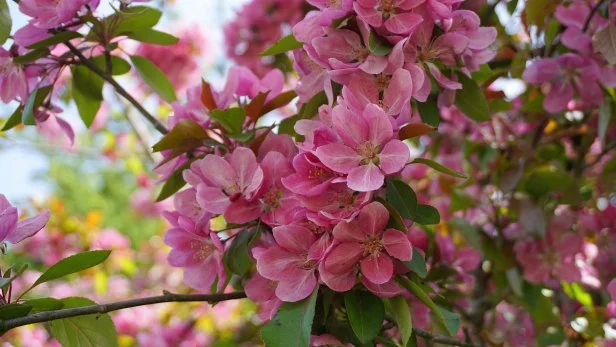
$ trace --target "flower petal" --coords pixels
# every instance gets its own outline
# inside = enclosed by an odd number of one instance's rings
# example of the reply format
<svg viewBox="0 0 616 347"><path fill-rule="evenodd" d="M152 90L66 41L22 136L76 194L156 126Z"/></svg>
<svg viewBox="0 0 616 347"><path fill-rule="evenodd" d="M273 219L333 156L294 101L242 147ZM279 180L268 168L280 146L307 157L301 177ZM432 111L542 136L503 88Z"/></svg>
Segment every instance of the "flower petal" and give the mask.
<svg viewBox="0 0 616 347"><path fill-rule="evenodd" d="M383 235L382 241L386 251L390 255L402 261L410 261L412 258L412 251L413 251L411 243L410 243L406 234L398 230L392 229L387 229Z"/></svg>
<svg viewBox="0 0 616 347"><path fill-rule="evenodd" d="M376 284L383 284L387 282L392 278L393 274L393 263L391 258L387 254L380 253L379 255L373 256L369 256L363 259L360 264L362 274L370 281Z"/></svg>
<svg viewBox="0 0 616 347"><path fill-rule="evenodd" d="M361 158L356 151L349 147L338 143L331 143L317 148L316 154L323 164L334 171L341 173L348 173L359 165Z"/></svg>
<svg viewBox="0 0 616 347"><path fill-rule="evenodd" d="M358 166L349 171L347 180L348 187L356 191L365 192L374 191L382 187L384 182L384 175L378 167L372 163L368 163L370 164Z"/></svg>
<svg viewBox="0 0 616 347"><path fill-rule="evenodd" d="M47 223L50 217L50 211L44 211L36 216L19 221L16 228L13 233L9 233L6 237L6 241L15 244L23 240L24 239L32 236L42 229Z"/></svg>

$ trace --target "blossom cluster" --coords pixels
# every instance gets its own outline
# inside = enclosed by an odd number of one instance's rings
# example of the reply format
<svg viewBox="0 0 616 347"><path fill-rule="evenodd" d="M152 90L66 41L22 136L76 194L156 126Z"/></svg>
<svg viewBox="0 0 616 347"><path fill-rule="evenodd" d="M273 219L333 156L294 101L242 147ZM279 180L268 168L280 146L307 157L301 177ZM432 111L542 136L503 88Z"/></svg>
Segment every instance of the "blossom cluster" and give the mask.
<svg viewBox="0 0 616 347"><path fill-rule="evenodd" d="M479 18L474 12L459 9L456 1L309 1L315 8L291 30L303 47L293 51L294 62L300 77L296 88L300 106L306 107L325 94L314 119L298 119L293 128L304 140L296 142L287 134L275 134L265 127L253 130L261 142L258 146L247 146L231 139L224 148L199 147L192 151L193 158L179 157L169 150L164 154L168 157L158 169L167 178L179 167L189 187L174 196L175 210L165 215L172 225L164 241L173 248L168 259L172 265L185 268L185 281L195 288L206 291L223 288L230 274L225 271L224 259L234 239L251 232L250 249L257 271L245 285L250 298L263 304L263 317L271 318L281 302L295 302L308 297L320 283L338 292L348 291L359 282L375 294L388 298L404 292L393 278L410 270L402 264L411 260L414 252L423 252L426 246L413 242L427 236L420 228L415 234L389 226L390 213L379 197L384 196L386 182L398 176L413 159L400 129L414 120L412 102L426 102L431 90L433 77L441 91L440 104L450 105L457 90L462 88L457 74L469 74L495 55L490 48L496 37L495 28L480 27ZM226 86L218 92L205 85L189 90L187 103L174 106L173 126L187 120L225 137L211 113L238 105L242 107L264 95L266 104L281 95L284 81L281 71L271 70L262 79L244 67L231 68ZM448 262L463 274L478 265L478 254L469 254L473 260L458 264L445 237L439 244L444 257L449 254ZM212 222L222 216L229 227L217 231ZM243 126L244 131L250 132L256 124L247 118ZM212 93L210 105L204 105L204 94ZM264 9L257 0L246 7Z"/></svg>

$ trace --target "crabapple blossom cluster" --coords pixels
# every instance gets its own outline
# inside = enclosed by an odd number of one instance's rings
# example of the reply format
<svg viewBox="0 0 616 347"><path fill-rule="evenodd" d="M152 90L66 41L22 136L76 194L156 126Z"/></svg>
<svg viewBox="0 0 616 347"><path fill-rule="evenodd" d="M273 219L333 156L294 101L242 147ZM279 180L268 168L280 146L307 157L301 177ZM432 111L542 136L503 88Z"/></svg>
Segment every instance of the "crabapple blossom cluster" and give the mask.
<svg viewBox="0 0 616 347"><path fill-rule="evenodd" d="M189 187L174 196L175 210L166 214L171 226L164 241L172 248L169 259L172 265L185 268L185 281L199 290L223 289L231 274L225 268L224 258L233 244L251 234L249 248L257 270L246 284L247 296L263 304L263 317L270 319L281 302L294 302L306 299L320 283L337 292L349 291L359 282L376 295L389 298L404 292L395 280L395 276L411 271L402 263L411 261L414 252L421 253L425 246L415 245L405 226L391 227L389 205L379 198L385 195L385 189L413 159L400 129L418 119L413 103L426 101L432 89L432 78L440 89L439 105L448 106L461 86L457 74L468 75L495 55L490 46L496 38L495 28L481 27L479 17L473 12L458 8L458 1L398 1L308 1L315 8L292 28L293 35L302 47L292 51L299 78L296 89L301 109L318 108L315 118L295 116L293 127L303 140L295 142L289 135L271 132L271 128L255 128L254 119L247 118L239 125L258 140L247 145L228 136L229 130L217 116L218 111L235 107L248 108L261 98L261 104L275 101L281 96L284 80L280 70L271 70L262 79L245 67L232 67L225 87L215 92L207 83L189 90L187 104L176 104L169 124L177 126L188 121L211 133L207 137L220 143L218 147L197 147L187 156L178 156L173 151L162 152L167 157L158 169L165 178L179 170ZM447 238L442 238L443 259L463 275L478 265L478 254L456 255L450 253ZM259 0L246 5L257 14L268 9ZM229 226L219 231L211 226L220 215Z"/></svg>

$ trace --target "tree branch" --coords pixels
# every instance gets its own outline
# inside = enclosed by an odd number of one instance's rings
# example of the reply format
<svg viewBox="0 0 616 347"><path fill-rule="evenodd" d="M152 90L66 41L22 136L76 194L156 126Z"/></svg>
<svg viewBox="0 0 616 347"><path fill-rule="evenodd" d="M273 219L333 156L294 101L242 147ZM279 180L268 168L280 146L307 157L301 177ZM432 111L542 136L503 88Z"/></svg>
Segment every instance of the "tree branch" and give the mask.
<svg viewBox="0 0 616 347"><path fill-rule="evenodd" d="M22 317L6 320L0 320L0 334L17 327L31 324L51 321L60 319L93 314L102 314L114 311L128 308L161 303L174 302L204 302L213 303L225 301L245 298L246 294L242 292L238 292L219 294L176 294L165 292L160 296L149 297L133 299L106 304L94 305L42 312Z"/></svg>
<svg viewBox="0 0 616 347"><path fill-rule="evenodd" d="M151 114L131 95L109 74L102 70L83 55L83 53L76 48L71 42L64 42L65 45L74 55L78 57L80 62L102 78L114 87L116 91L132 104L160 133L164 134L168 133L168 129L156 118Z"/></svg>
<svg viewBox="0 0 616 347"><path fill-rule="evenodd" d="M436 343L447 345L466 347L472 347L476 346L473 343L462 341L444 336L440 335L433 334L427 331L417 328L413 328L413 333L421 337L426 340L431 342Z"/></svg>
<svg viewBox="0 0 616 347"><path fill-rule="evenodd" d="M605 0L601 0L593 7L585 22L583 27L582 32L586 32L588 29L593 16L597 13L598 9L607 1Z"/></svg>

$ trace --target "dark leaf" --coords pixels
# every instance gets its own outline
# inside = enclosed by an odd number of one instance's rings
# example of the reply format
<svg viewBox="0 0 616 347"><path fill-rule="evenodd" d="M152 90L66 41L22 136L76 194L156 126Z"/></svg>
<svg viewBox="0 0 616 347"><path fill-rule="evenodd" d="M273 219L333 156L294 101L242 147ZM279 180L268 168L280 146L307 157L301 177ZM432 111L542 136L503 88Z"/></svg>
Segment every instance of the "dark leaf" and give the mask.
<svg viewBox="0 0 616 347"><path fill-rule="evenodd" d="M269 56L281 54L295 49L301 48L304 43L297 41L293 34L289 34L281 39L264 51L261 55L265 56Z"/></svg>

